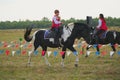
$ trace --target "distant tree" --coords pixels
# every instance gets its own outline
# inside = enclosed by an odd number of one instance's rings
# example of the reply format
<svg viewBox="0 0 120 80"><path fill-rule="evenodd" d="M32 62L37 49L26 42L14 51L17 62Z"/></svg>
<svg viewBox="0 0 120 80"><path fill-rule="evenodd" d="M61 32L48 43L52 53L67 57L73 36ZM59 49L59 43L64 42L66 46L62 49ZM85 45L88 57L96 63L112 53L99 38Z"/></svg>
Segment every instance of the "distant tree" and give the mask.
<svg viewBox="0 0 120 80"><path fill-rule="evenodd" d="M50 21L47 17L43 17L41 21Z"/></svg>
<svg viewBox="0 0 120 80"><path fill-rule="evenodd" d="M0 24L0 29L23 29L27 27L32 26L35 28L50 28L50 27L52 23L47 17L44 17L40 20L32 21L28 20L24 21L18 20L20 21L11 21L13 22L9 21L4 21L6 22L1 21ZM109 17L105 18L108 26L110 27L111 26L120 26L120 18L116 18ZM63 25L65 25L69 23L74 22L86 23L86 20L82 19L78 19L72 18L66 20L62 19ZM97 26L98 22L98 18L94 18L93 21L92 26L95 27Z"/></svg>

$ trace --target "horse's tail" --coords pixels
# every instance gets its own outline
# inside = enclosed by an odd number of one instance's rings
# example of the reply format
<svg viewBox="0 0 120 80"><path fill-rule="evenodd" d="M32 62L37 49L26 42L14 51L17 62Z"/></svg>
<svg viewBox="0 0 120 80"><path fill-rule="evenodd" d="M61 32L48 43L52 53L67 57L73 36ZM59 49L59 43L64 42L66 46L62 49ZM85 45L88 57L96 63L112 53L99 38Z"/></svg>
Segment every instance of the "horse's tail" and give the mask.
<svg viewBox="0 0 120 80"><path fill-rule="evenodd" d="M24 39L28 42L30 42L32 40L33 36L30 36L31 30L32 32L32 27L27 27L24 35Z"/></svg>

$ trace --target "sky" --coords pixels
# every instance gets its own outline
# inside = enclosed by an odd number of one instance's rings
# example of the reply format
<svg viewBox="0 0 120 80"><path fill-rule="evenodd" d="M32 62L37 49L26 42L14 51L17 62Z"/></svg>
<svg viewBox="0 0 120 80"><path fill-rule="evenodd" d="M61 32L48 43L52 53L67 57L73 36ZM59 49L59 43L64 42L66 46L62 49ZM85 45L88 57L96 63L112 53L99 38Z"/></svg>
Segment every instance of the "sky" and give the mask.
<svg viewBox="0 0 120 80"><path fill-rule="evenodd" d="M88 16L92 16L93 18L98 17L99 14L102 13L103 13L105 17L111 16L112 17L120 17L120 0L0 0L0 21L11 21L28 20L40 20L44 17L48 17L51 20L54 15L54 10L57 9L60 11L60 15L62 19L76 18L77 19L85 19L87 15Z"/></svg>

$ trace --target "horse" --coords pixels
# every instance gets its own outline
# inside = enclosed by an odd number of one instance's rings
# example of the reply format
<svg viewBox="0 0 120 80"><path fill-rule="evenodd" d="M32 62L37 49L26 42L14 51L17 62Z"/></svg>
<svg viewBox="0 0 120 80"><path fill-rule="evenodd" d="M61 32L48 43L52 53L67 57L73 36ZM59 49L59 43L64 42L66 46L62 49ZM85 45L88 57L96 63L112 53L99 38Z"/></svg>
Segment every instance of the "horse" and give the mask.
<svg viewBox="0 0 120 80"><path fill-rule="evenodd" d="M100 54L99 45L97 44L105 45L110 43L111 45L112 50L113 50L110 55L111 59L112 57L116 51L115 46L113 45L118 44L120 45L120 32L116 31L108 31L104 34L107 35L103 38L101 38L98 36L97 42L95 38L93 38L94 29L88 25L84 23L75 23L74 22L75 26L73 30L75 31L71 33L77 32L75 33L78 34L77 38L78 36L80 40L81 37L83 37L85 41L86 41L88 45L86 49L87 53L86 51L86 57L90 56L89 55L89 50L88 52L89 48L91 48L95 43L98 54L99 52ZM71 36L69 38L73 36L74 35L76 34L71 34Z"/></svg>
<svg viewBox="0 0 120 80"><path fill-rule="evenodd" d="M75 55L76 56L75 65L77 68L79 60L77 52L74 48L73 45L75 40L77 36L75 35L77 35L76 32L73 32L74 27L75 27L73 23L70 23L65 26L60 27L59 29L62 31L61 36L61 41L59 41L59 44L54 44L54 43L49 40L51 39L45 39L44 37L47 30L43 30L41 29L34 32L33 35L30 35L32 30L32 27L27 27L24 34L24 39L28 42L33 41L33 47L28 59L28 63L30 66L31 62L31 58L32 52L33 54L40 45L42 49L43 52L44 50L44 54L42 56L44 57L45 61L45 62L48 66L52 66L51 65L45 55L47 50L47 47L56 48L61 47L62 49L63 54L62 55L62 60L61 64L64 68L64 62L66 51L67 48L72 51ZM71 34L75 34L73 35L71 37Z"/></svg>

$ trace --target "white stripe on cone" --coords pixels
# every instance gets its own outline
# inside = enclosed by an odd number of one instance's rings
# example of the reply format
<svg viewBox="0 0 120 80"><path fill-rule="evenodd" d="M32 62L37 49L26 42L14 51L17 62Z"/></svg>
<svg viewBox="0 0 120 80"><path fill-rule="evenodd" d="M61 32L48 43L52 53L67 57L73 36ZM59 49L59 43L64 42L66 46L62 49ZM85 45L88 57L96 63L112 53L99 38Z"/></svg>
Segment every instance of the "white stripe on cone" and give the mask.
<svg viewBox="0 0 120 80"><path fill-rule="evenodd" d="M24 45L20 45L21 49Z"/></svg>
<svg viewBox="0 0 120 80"><path fill-rule="evenodd" d="M31 56L29 55L33 52L32 51L28 51L28 56Z"/></svg>
<svg viewBox="0 0 120 80"><path fill-rule="evenodd" d="M10 45L7 46L8 48L12 46Z"/></svg>
<svg viewBox="0 0 120 80"><path fill-rule="evenodd" d="M68 56L72 53L70 51L67 51L67 56Z"/></svg>
<svg viewBox="0 0 120 80"><path fill-rule="evenodd" d="M48 57L50 56L52 52L51 51L47 51Z"/></svg>
<svg viewBox="0 0 120 80"><path fill-rule="evenodd" d="M16 51L12 51L12 56L14 56Z"/></svg>

